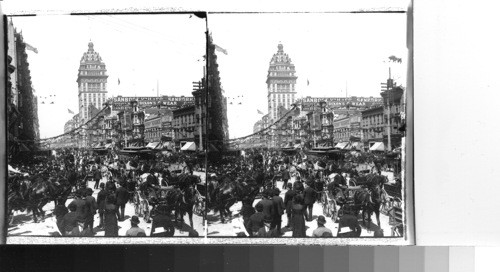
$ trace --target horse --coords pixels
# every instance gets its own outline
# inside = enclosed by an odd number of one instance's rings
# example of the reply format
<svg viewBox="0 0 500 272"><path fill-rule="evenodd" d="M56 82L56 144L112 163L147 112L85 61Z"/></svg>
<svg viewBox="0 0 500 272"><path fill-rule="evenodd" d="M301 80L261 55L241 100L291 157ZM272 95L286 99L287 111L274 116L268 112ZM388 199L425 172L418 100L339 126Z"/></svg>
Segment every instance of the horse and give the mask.
<svg viewBox="0 0 500 272"><path fill-rule="evenodd" d="M37 223L38 221L37 216L41 214L42 218L45 214L43 207L48 203L53 200L56 205L56 200L59 199L64 202L66 201L72 190L72 186L63 179L59 181L46 180L39 178L29 187L27 194L28 196L28 210L32 210L34 222Z"/></svg>
<svg viewBox="0 0 500 272"><path fill-rule="evenodd" d="M239 201L243 201L243 199L253 202L260 190L260 186L256 183L250 183L239 181L231 181L227 180L217 188L215 194L215 201L214 206L219 212L222 224L225 222L223 218L227 215L232 216L229 208Z"/></svg>
<svg viewBox="0 0 500 272"><path fill-rule="evenodd" d="M27 207L28 199L28 189L31 185L31 181L28 179L24 179L20 177L18 178L9 178L8 189L8 208L9 224L13 223L13 217L14 211L25 211Z"/></svg>
<svg viewBox="0 0 500 272"><path fill-rule="evenodd" d="M376 216L377 224L380 228L380 209L383 203L387 197L387 194L383 188L383 184L381 185L373 186L372 188L362 191L357 191L354 195L355 204L360 206L362 210L362 216L363 224L367 227L367 223L371 221L371 216L374 212Z"/></svg>
<svg viewBox="0 0 500 272"><path fill-rule="evenodd" d="M180 180L179 186L181 194L180 198L176 202L175 214L175 218L180 218L181 221L183 221L184 216L187 212L190 223L191 228L193 228L193 218L192 220L193 212L193 208L196 202L199 193L195 188L196 184L201 182L200 177L195 175L181 175Z"/></svg>

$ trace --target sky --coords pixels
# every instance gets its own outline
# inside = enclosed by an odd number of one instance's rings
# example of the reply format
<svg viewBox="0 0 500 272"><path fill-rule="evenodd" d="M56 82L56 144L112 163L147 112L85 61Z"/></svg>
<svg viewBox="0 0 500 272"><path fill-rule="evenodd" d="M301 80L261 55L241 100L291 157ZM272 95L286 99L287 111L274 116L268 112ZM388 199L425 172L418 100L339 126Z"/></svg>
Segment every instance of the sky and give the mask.
<svg viewBox="0 0 500 272"><path fill-rule="evenodd" d="M284 52L288 54L296 68L298 97L311 97L380 96L380 83L387 80L390 66L393 79L405 86L406 76L406 14L389 13L381 14L307 13L273 13L271 14L209 14L208 24L214 43L227 50L227 55L217 53L222 87L230 101L236 101L228 105L228 118L230 139L253 133L253 124L262 117L257 110L267 113L267 87L266 82L269 63L280 41L283 45ZM392 64L387 62L390 55L403 59L403 64Z"/></svg>
<svg viewBox="0 0 500 272"><path fill-rule="evenodd" d="M227 50L228 54L217 53L222 86L230 102L228 106L229 134L231 138L244 136L253 133L253 124L262 117L257 110L267 113L267 87L265 83L270 60L280 42L296 67L298 97L379 96L381 83L386 81L390 66L394 80L404 85L406 69L406 14L388 13L382 14L317 13L223 14L209 13L208 26L215 44ZM54 104L39 104L40 133L42 138L56 136L63 132L64 123L71 117L67 110L77 111L78 105L77 86L76 82L79 62L91 39L107 67L108 79L108 96L155 96L158 81L160 95L191 95L193 81L198 81L203 75L206 21L190 15L157 15L48 15L32 17L12 17L14 25L23 35L25 41L38 49L38 55L28 50L28 57L33 84L37 96L57 95ZM391 64L386 61L391 54L403 59L403 64Z"/></svg>
<svg viewBox="0 0 500 272"><path fill-rule="evenodd" d="M80 59L87 50L89 41L93 42L95 51L97 51L106 65L108 77L108 97L120 95L125 96L157 96L157 84L161 95L191 96L193 81L199 81L203 76L206 21L195 16L176 14L154 15L96 15L88 16L50 15L27 17L11 17L14 25L23 36L25 42L38 49L38 54L27 50L33 86L37 96L48 97L55 94L55 99L39 99L39 118L41 139L63 134L64 123L72 117L68 109L76 113L78 108L78 96L77 77ZM41 105L42 100L49 102Z"/></svg>

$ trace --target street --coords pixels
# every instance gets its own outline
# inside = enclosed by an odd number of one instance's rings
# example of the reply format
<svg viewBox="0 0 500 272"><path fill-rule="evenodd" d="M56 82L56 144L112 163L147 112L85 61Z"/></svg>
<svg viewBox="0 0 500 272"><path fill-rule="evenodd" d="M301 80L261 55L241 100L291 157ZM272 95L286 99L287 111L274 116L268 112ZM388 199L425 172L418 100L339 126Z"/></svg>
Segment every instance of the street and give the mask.
<svg viewBox="0 0 500 272"><path fill-rule="evenodd" d="M229 236L233 237L238 235L240 233L244 233L248 236L243 224L243 217L239 214L241 207L241 202L239 202L234 205L230 209L233 215L232 219L227 218L226 223L221 223L219 214L214 214L214 212L210 211L207 216L208 224L208 236ZM306 221L306 236L311 237L313 232L317 227L316 219L318 216L323 214L323 209L321 203L315 202L313 209L313 220L309 222ZM391 236L391 227L389 224L389 217L380 213L381 228L384 232L384 236ZM334 237L337 235L338 227L338 223L333 222L330 218L326 218L327 220L325 227L329 228L332 232ZM371 229L367 229L362 225L361 237L373 237L376 226L372 222ZM282 229L287 223L287 217L285 212L282 217ZM282 237L292 237L292 231L286 231ZM283 198L287 190L283 190L279 195ZM279 181L277 183L277 187L281 188L283 182ZM372 221L376 223L375 215L373 213L372 217ZM257 204L261 199L256 199L253 204Z"/></svg>
<svg viewBox="0 0 500 272"><path fill-rule="evenodd" d="M8 226L8 236L18 236L22 235L37 236L60 236L56 223L56 219L53 215L54 203L50 202L42 208L46 213L45 218L37 223L34 223L31 213L27 216L26 211L24 213L16 212L13 219L13 224ZM130 202L126 204L125 213L125 221L118 221L119 231L119 236L125 236L127 230L131 227L130 218L135 214L134 205ZM181 228L176 228L174 236L188 236L190 228L188 215L184 215L184 222ZM204 233L203 228L203 218L193 213L193 227L201 237ZM94 232L96 233L95 237L104 237L104 229L100 229L96 227L100 220L98 212L94 217ZM151 224L144 221L142 217L138 226L146 231L147 236L150 236L151 230ZM194 174L200 176L204 180L204 172L194 172ZM100 190L94 190L93 197L96 198ZM92 189L94 185L94 182L90 181L87 185ZM69 198L66 203L66 206L74 200Z"/></svg>

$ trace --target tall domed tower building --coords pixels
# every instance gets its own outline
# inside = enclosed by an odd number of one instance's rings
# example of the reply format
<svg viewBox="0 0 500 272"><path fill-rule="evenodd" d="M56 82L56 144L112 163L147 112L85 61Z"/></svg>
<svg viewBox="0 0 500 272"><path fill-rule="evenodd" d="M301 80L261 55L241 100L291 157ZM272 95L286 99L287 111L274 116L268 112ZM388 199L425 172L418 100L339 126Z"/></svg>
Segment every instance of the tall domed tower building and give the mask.
<svg viewBox="0 0 500 272"><path fill-rule="evenodd" d="M267 78L268 96L268 110L270 118L275 121L281 116L279 110L282 105L286 109L290 109L290 105L294 103L296 94L296 89L295 87L297 78L294 64L292 62L291 58L284 51L281 42L278 46L278 52L274 54L270 62Z"/></svg>
<svg viewBox="0 0 500 272"><path fill-rule="evenodd" d="M99 54L94 49L94 44L89 41L87 52L84 53L80 61L77 80L78 86L79 112L80 120L84 122L90 119L92 106L98 109L102 109L107 97L107 80L108 76L105 64Z"/></svg>

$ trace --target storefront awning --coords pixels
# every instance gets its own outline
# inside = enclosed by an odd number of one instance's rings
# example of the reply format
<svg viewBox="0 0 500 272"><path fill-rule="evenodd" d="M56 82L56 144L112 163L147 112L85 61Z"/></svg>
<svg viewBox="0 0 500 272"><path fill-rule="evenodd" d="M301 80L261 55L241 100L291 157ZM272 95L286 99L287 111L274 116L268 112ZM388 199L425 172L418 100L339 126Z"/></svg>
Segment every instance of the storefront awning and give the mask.
<svg viewBox="0 0 500 272"><path fill-rule="evenodd" d="M385 147L383 142L378 142L374 143L370 148L370 151L385 151Z"/></svg>
<svg viewBox="0 0 500 272"><path fill-rule="evenodd" d="M341 149L347 148L345 147L348 146L349 143L347 142L342 142L338 143L334 148Z"/></svg>
<svg viewBox="0 0 500 272"><path fill-rule="evenodd" d="M148 148L153 149L159 145L159 142L151 142L147 144L146 148Z"/></svg>
<svg viewBox="0 0 500 272"><path fill-rule="evenodd" d="M181 151L196 151L196 144L193 142L187 142L181 149Z"/></svg>

